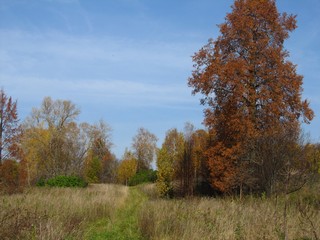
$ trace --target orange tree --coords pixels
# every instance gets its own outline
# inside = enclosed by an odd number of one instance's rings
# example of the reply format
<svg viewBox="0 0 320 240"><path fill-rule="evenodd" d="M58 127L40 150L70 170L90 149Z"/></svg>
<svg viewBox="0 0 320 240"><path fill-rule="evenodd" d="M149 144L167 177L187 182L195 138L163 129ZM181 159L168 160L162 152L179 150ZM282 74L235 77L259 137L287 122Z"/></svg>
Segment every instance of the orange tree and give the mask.
<svg viewBox="0 0 320 240"><path fill-rule="evenodd" d="M284 42L296 27L296 17L285 13L280 14L277 9L275 0L235 0L231 13L227 14L224 23L219 25L220 35L215 41L211 40L193 56L194 70L188 82L189 86L193 88L193 94L200 93L204 95L201 101L202 104L207 106L205 113L205 123L210 131L212 141L207 152L211 178L210 182L213 187L223 192L230 191L236 187L241 170L241 166L247 166L244 162L259 162L255 158L256 140L286 132L299 132L301 120L309 124L313 117L313 112L309 107L309 103L301 98L303 77L296 72L296 66L288 60L289 53L284 48Z"/></svg>

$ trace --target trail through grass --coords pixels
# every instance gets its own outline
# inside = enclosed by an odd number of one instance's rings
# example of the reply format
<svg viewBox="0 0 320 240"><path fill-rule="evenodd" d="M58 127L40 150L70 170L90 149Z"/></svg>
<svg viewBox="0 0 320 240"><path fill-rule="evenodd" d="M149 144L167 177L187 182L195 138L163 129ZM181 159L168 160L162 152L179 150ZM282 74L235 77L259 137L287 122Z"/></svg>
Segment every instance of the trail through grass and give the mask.
<svg viewBox="0 0 320 240"><path fill-rule="evenodd" d="M99 239L128 240L136 240L143 239L140 232L138 225L138 213L140 208L147 200L147 196L141 191L138 188L134 187L129 189L129 195L126 201L123 206L118 210L116 215L114 219L104 219L97 222L91 225L90 229L85 236L84 239L93 240Z"/></svg>

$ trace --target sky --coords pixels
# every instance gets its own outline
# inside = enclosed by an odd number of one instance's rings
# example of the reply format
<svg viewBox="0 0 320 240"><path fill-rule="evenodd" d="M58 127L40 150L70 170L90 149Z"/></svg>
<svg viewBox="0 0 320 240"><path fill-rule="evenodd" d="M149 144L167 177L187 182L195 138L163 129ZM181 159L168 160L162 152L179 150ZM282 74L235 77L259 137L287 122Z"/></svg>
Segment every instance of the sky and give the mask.
<svg viewBox="0 0 320 240"><path fill-rule="evenodd" d="M22 122L30 113L33 107L39 108L44 97L49 96L55 99L64 99L72 101L82 110L77 122L95 123L102 119L112 127L113 152L120 159L126 147L131 148L132 139L141 126L158 136L158 146L161 146L167 130L174 128L182 130L185 122L190 122L197 128L205 128L202 124L204 107L199 104L200 95L193 96L187 83L192 71L192 55L208 42L209 37L215 39L219 34L218 24L224 23L225 14L231 11L232 0L0 0L0 86L10 96L18 100L18 113ZM303 125L304 131L308 134L311 141L318 142L320 138L320 20L320 0L277 0L278 11L297 15L298 27L290 36L284 45L290 53L290 60L297 65L297 72L304 76L303 97L309 100L316 116L310 125Z"/></svg>

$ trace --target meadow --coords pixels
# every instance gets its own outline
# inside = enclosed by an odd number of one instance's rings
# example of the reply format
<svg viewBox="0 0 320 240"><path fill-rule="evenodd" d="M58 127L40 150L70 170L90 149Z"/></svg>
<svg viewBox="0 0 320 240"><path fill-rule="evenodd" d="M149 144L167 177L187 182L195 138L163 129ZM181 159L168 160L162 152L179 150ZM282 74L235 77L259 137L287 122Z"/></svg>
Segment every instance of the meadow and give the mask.
<svg viewBox="0 0 320 240"><path fill-rule="evenodd" d="M128 188L118 185L100 185L91 185L86 188L42 188L36 187L28 189L23 194L19 194L0 196L0 239L41 239L46 240L69 239L82 239L89 224L100 219L112 219L117 209L123 205L128 193Z"/></svg>
<svg viewBox="0 0 320 240"><path fill-rule="evenodd" d="M157 195L154 185L148 184L132 187L116 185L97 184L84 189L58 188L32 188L21 194L10 195L0 197L0 239L152 239L156 240L169 239L256 239L285 239L284 228L285 222L287 227L288 239L303 240L319 239L320 233L320 197L319 186L307 187L287 197L282 196L267 198L263 196L247 196L242 200L233 196L217 198L197 197L178 199L160 199ZM286 200L288 204L286 216L284 218L284 204Z"/></svg>

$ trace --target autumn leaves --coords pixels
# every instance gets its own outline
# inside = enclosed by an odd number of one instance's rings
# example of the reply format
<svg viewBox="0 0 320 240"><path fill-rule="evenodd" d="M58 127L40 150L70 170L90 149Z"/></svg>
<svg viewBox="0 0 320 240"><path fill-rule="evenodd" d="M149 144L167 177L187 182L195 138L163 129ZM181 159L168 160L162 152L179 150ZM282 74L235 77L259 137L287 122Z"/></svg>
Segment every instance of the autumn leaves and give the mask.
<svg viewBox="0 0 320 240"><path fill-rule="evenodd" d="M284 48L284 41L289 37L289 33L296 28L296 18L292 15L278 13L275 1L267 0L258 1L252 0L236 0L232 8L233 11L226 16L226 21L220 25L220 35L215 41L211 41L193 56L194 68L192 76L189 80L189 86L193 88L193 94L200 93L204 95L201 103L206 106L204 122L208 128L212 140L207 152L211 186L223 192L235 191L239 186L257 190L270 192L280 178L279 173L283 171L284 166L289 164L293 166L295 161L301 161L293 157L272 156L266 152L273 152L275 146L283 148L279 152L288 150L288 146L299 146L298 137L300 130L300 120L309 123L313 117L313 112L309 107L309 103L301 98L303 76L296 74L296 66L287 59L289 53ZM273 169L272 173L265 173L266 165ZM273 139L277 143L268 145L269 139ZM263 178L267 178L268 186L264 182ZM286 152L286 156L290 155L290 152Z"/></svg>
<svg viewBox="0 0 320 240"><path fill-rule="evenodd" d="M184 195L193 195L197 190L202 191L200 186L211 185L210 191L222 193L265 192L269 194L279 191L279 186L295 173L299 172L296 176L302 179L308 164L308 158L305 152L306 148L300 140L300 122L309 123L314 116L308 101L301 99L303 77L296 72L296 66L288 60L289 53L284 47L284 42L297 27L295 15L279 14L274 0L236 0L232 8L232 12L227 15L223 24L219 25L220 33L216 40L211 40L193 56L194 68L188 83L194 94L202 94L201 102L206 108L204 112L204 124L208 130L196 130L190 125L186 125L185 132L180 132L176 129L169 130L160 149L156 149L156 136L141 128L133 141L134 152L126 152L119 166L110 151L109 128L104 122L94 125L75 123L75 118L79 113L77 107L69 101L53 100L48 97L44 100L40 109L35 109L26 124L23 141L20 146L28 150L23 153L29 160L26 168L36 179L42 176L48 177L60 174L79 174L84 172L88 180L93 182L118 180L123 183L127 183L129 178L140 171L150 169L152 160L157 156L158 179L157 184L160 195L169 196L175 192ZM13 136L18 129L16 125L16 105L11 99L7 100L1 91L1 135L0 164L8 150L6 136ZM13 123L5 125L8 118ZM297 178L294 183L299 182Z"/></svg>

